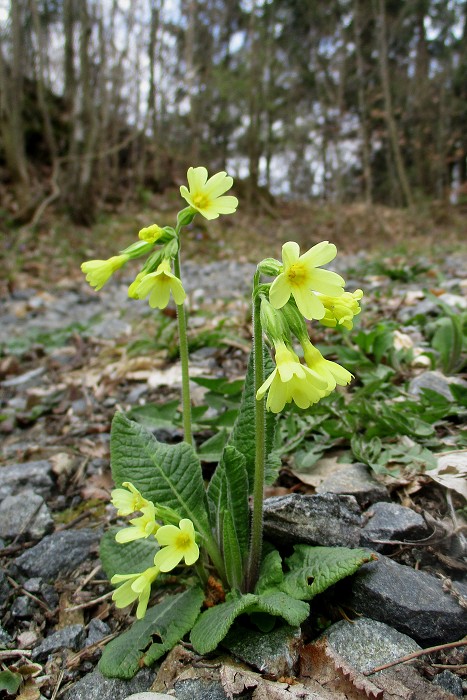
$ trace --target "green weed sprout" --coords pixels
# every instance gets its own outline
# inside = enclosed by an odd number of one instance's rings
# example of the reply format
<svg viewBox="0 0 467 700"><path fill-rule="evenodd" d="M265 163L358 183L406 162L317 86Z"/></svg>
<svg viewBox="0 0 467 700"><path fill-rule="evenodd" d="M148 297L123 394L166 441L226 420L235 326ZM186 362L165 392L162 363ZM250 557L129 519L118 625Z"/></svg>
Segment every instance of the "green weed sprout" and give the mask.
<svg viewBox="0 0 467 700"><path fill-rule="evenodd" d="M177 308L182 384L184 442L172 446L160 442L147 429L117 412L111 430L111 468L116 487L111 496L118 515L129 519L127 527L104 534L100 553L104 570L116 587L112 600L121 608L137 603L136 620L128 630L107 645L100 662L100 670L109 677L131 678L142 664L150 665L187 635L198 654L214 651L240 615L250 615L251 624L270 631L278 619L297 627L309 616L309 600L372 558L365 550L297 545L284 563L279 551L269 546L263 555L263 497L265 483L274 481L280 466L274 439L277 417L291 402L306 410L337 387L348 384L353 376L342 366L325 358L310 340L306 321L319 321L325 325L352 328L352 320L360 311L361 290L345 293L343 277L322 267L336 257L336 246L324 240L301 255L297 242L284 243L281 261L269 257L259 263L253 280L253 344L238 416L207 488L204 483L200 461L193 442L189 377L189 364L184 290L180 265L181 231L199 214L208 220L237 211L238 199L226 194L234 182L224 171L209 178L205 167L188 168L188 187L181 186L181 195L189 205L178 213L176 227L151 225L139 231L139 240L109 260L84 262L81 268L97 291L128 261L145 256L145 261L128 290L134 300L148 297L151 308L165 309L172 295ZM155 604L149 607L153 586L159 586ZM265 341L275 350L273 363ZM301 345L304 361L300 360L295 348ZM180 575L179 579L165 576L169 571ZM263 275L274 279L272 283L263 281Z"/></svg>

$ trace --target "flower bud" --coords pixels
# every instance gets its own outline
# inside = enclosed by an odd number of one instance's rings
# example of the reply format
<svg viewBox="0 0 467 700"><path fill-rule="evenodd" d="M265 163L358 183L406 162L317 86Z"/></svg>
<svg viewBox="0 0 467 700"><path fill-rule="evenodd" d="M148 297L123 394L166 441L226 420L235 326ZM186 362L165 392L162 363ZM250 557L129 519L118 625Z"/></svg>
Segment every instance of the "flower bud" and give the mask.
<svg viewBox="0 0 467 700"><path fill-rule="evenodd" d="M145 241L140 240L135 242L120 252L125 255L130 259L135 259L150 252L154 246L152 244Z"/></svg>
<svg viewBox="0 0 467 700"><path fill-rule="evenodd" d="M261 325L264 331L273 342L280 342L288 338L288 330L284 322L281 312L274 309L268 300L264 296L261 301L260 312L260 317Z"/></svg>
<svg viewBox="0 0 467 700"><path fill-rule="evenodd" d="M177 224L180 226L185 226L191 223L193 219L197 212L191 207L187 207L179 212L177 216Z"/></svg>
<svg viewBox="0 0 467 700"><path fill-rule="evenodd" d="M294 302L289 300L289 302L284 305L281 310L288 326L292 332L300 342L305 338L308 340L308 332L305 320L301 313Z"/></svg>
<svg viewBox="0 0 467 700"><path fill-rule="evenodd" d="M280 262L273 258L267 258L258 263L257 269L263 274L268 276L275 277L280 274L282 266Z"/></svg>
<svg viewBox="0 0 467 700"><path fill-rule="evenodd" d="M164 232L162 228L161 228L156 224L150 225L152 226L142 228L139 232L138 235L141 240L150 243L154 243L160 239Z"/></svg>

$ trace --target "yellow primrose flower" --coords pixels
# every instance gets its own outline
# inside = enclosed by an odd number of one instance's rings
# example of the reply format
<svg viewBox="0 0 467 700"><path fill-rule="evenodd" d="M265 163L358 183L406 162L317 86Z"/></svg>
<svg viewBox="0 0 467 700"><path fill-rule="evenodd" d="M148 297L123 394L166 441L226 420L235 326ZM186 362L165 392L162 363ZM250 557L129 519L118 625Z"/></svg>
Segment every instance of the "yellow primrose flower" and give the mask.
<svg viewBox="0 0 467 700"><path fill-rule="evenodd" d="M345 282L341 276L331 271L319 269L319 267L333 260L337 252L336 246L326 241L319 243L300 256L300 249L297 243L289 241L283 245L282 252L283 270L274 281L270 287L269 298L272 305L277 309L282 308L287 302L292 294L300 311L306 319L322 319L325 314L325 308L322 302L315 292L337 297L344 293L343 286Z"/></svg>
<svg viewBox="0 0 467 700"><path fill-rule="evenodd" d="M156 534L156 538L162 548L156 554L154 558L154 564L159 567L160 571L165 572L170 571L178 565L183 558L186 565L191 565L195 563L199 557L199 548L195 540L195 533L194 526L191 520L187 519L182 519L179 523L179 527L172 525L167 525L160 527Z"/></svg>
<svg viewBox="0 0 467 700"><path fill-rule="evenodd" d="M285 404L294 401L300 408L304 409L317 402L325 395L327 388L327 381L311 369L301 364L297 355L282 342L275 343L276 352L275 357L276 367L263 384L258 390L256 396L257 400L261 400L269 389L266 407L275 414L284 409Z"/></svg>
<svg viewBox="0 0 467 700"><path fill-rule="evenodd" d="M313 346L309 340L300 340L304 351L304 358L309 369L313 371L324 380L327 382L327 394L334 389L336 385L345 386L352 380L353 376L350 372L337 363L324 358L317 348Z"/></svg>
<svg viewBox="0 0 467 700"><path fill-rule="evenodd" d="M171 292L177 305L183 304L186 296L181 280L172 273L169 259L164 259L155 272L146 274L136 289L136 293L139 298L143 298L149 294L149 303L152 308L164 309L168 305Z"/></svg>
<svg viewBox="0 0 467 700"><path fill-rule="evenodd" d="M149 501L139 509L144 514L141 516L130 520L130 526L122 529L117 532L115 538L118 543L124 543L147 537L156 533L159 528L160 527L156 521L156 510L154 504Z"/></svg>
<svg viewBox="0 0 467 700"><path fill-rule="evenodd" d="M138 273L134 281L130 285L128 289L128 297L134 299L139 299L139 294L138 296L137 289L141 282L147 273L144 271Z"/></svg>
<svg viewBox="0 0 467 700"><path fill-rule="evenodd" d="M129 259L126 254L115 256L105 260L92 260L82 263L81 268L82 272L86 274L86 279L91 286L95 288L96 292L100 290L110 278L114 272L121 268Z"/></svg>
<svg viewBox="0 0 467 700"><path fill-rule="evenodd" d="M208 172L206 168L202 167L190 167L187 172L187 176L189 187L189 191L185 185L180 187L181 196L187 201L190 206L204 216L207 220L218 218L220 214L230 214L235 212L239 202L235 196L221 196L232 187L233 182L233 178L229 176L223 171L216 174L208 179Z"/></svg>
<svg viewBox="0 0 467 700"><path fill-rule="evenodd" d="M117 514L123 516L127 516L137 511L141 511L143 507L146 507L150 502L146 500L136 488L134 485L129 482L123 482L122 485L125 488L118 488L111 491L111 501L115 508L117 508Z"/></svg>
<svg viewBox="0 0 467 700"><path fill-rule="evenodd" d="M320 294L319 298L325 308L325 316L319 320L322 324L328 327L335 327L340 324L349 330L353 329L353 318L361 312L359 302L363 296L363 291L357 288L353 293L345 292L340 297L333 297Z"/></svg>
<svg viewBox="0 0 467 700"><path fill-rule="evenodd" d="M162 236L164 232L162 228L155 224L151 225L152 226L142 228L139 232L138 235L140 239L149 243L154 243Z"/></svg>
<svg viewBox="0 0 467 700"><path fill-rule="evenodd" d="M131 604L138 598L139 602L136 613L136 618L141 619L144 617L149 599L152 584L160 572L158 567L154 566L141 573L122 575L115 574L110 581L113 584L123 583L113 593L112 598L118 608L123 608Z"/></svg>

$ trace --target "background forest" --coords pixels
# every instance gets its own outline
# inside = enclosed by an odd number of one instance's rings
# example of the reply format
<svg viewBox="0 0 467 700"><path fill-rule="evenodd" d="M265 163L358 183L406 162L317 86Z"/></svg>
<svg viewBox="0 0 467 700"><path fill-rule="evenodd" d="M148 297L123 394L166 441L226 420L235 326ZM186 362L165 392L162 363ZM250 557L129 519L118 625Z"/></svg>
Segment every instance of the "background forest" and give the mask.
<svg viewBox="0 0 467 700"><path fill-rule="evenodd" d="M467 130L467 2L459 0L334 0L325 3L298 0L18 0L0 3L0 179L4 211L21 223L36 221L50 203L67 212L75 223L92 224L102 206L108 208L133 200L143 205L152 192L162 192L183 180L187 165L205 164L211 170L227 169L234 176L243 204L270 201L270 194L339 204L357 201L407 207L434 199L457 204L466 196Z"/></svg>

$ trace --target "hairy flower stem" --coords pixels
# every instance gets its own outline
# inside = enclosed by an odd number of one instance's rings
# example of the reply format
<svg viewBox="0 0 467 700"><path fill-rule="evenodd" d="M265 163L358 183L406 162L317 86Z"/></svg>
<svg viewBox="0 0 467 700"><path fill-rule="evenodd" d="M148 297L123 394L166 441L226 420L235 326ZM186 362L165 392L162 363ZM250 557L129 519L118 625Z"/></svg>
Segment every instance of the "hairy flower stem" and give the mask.
<svg viewBox="0 0 467 700"><path fill-rule="evenodd" d="M261 558L263 530L263 512L265 465L265 399L255 400L255 432L256 440L254 486L253 495L253 505L250 548L246 576L246 591L252 592L258 579ZM253 339L255 396L258 389L263 383L264 377L263 333L260 318L260 307L261 301L260 294L253 294ZM259 282L259 273L255 273L254 292Z"/></svg>
<svg viewBox="0 0 467 700"><path fill-rule="evenodd" d="M193 444L191 410L191 405L189 381L189 360L188 345L186 316L184 304L177 305L177 313L179 336L179 347L182 375L182 396L183 416L184 438L187 443ZM174 271L176 276L181 280L180 251L179 248L174 260ZM177 233L179 228L177 225Z"/></svg>

